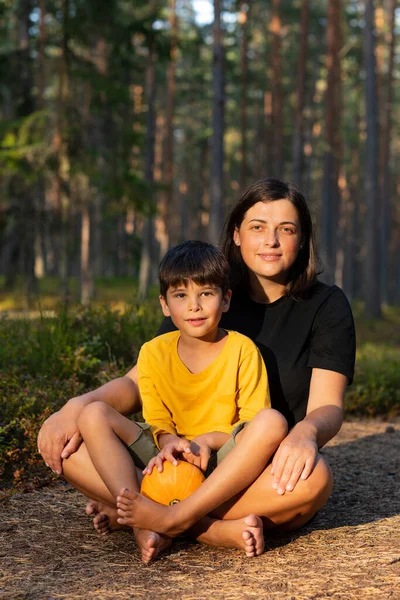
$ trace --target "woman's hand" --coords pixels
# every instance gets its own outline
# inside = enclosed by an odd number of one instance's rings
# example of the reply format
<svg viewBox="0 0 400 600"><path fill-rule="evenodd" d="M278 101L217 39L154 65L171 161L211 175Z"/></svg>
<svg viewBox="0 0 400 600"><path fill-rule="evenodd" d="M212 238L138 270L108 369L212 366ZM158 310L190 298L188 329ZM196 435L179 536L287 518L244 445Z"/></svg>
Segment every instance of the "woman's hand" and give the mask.
<svg viewBox="0 0 400 600"><path fill-rule="evenodd" d="M318 447L315 437L306 426L302 422L293 428L286 438L282 441L275 454L272 462L271 473L273 476L273 486L280 495L293 490L300 479L304 480L308 478L312 471L315 465L318 452Z"/></svg>
<svg viewBox="0 0 400 600"><path fill-rule="evenodd" d="M77 451L82 441L82 438L77 427L77 418L75 410L62 409L49 417L43 424L39 432L37 446L38 444L38 450L47 466L54 472L60 475L62 472L62 460L69 457L72 454Z"/></svg>
<svg viewBox="0 0 400 600"><path fill-rule="evenodd" d="M190 444L188 440L174 436L170 436L172 439L166 443L156 457L151 459L146 467L142 472L144 475L152 472L153 467L156 467L159 472L163 472L163 463L166 459L175 466L177 465L177 456L184 453L186 461L186 456L190 456L191 452Z"/></svg>

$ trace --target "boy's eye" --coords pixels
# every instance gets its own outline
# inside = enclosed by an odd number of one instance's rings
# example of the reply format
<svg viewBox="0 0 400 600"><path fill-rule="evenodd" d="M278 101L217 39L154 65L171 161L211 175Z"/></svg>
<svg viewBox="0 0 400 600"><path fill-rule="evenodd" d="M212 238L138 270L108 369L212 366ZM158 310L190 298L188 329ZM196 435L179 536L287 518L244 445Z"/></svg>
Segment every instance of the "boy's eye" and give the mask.
<svg viewBox="0 0 400 600"><path fill-rule="evenodd" d="M175 296L177 298L184 298L185 296L186 295L182 292L178 292L180 293L176 293Z"/></svg>
<svg viewBox="0 0 400 600"><path fill-rule="evenodd" d="M209 291L206 291L202 292L202 295L205 296L209 296L213 295L213 292Z"/></svg>

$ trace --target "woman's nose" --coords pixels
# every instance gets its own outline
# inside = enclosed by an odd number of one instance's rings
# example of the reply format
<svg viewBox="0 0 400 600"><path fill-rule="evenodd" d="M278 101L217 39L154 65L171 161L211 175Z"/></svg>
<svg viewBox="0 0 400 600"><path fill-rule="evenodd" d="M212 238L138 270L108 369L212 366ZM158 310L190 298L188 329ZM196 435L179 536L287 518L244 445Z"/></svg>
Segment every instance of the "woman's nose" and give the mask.
<svg viewBox="0 0 400 600"><path fill-rule="evenodd" d="M264 245L273 246L279 245L279 238L277 232L274 230L266 230L264 240Z"/></svg>

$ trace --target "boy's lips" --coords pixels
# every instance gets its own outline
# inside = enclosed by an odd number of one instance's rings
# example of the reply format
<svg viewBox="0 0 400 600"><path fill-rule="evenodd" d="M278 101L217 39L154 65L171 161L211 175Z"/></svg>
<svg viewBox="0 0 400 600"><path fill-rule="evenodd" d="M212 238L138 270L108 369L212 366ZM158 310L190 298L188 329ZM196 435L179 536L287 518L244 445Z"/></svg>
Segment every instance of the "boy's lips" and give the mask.
<svg viewBox="0 0 400 600"><path fill-rule="evenodd" d="M191 324L192 325L197 326L203 324L206 319L205 317L202 318L198 317L200 318L191 319L187 319L187 322Z"/></svg>

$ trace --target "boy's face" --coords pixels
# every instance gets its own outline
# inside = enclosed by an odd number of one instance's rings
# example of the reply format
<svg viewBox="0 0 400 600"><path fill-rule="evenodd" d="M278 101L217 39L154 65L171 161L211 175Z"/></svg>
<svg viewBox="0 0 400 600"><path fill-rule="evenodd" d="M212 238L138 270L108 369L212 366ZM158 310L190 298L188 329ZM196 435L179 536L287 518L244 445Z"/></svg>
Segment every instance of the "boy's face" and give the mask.
<svg viewBox="0 0 400 600"><path fill-rule="evenodd" d="M182 284L175 288L170 287L167 291L166 297L161 296L159 297L164 316L171 317L175 325L181 332L189 337L198 338L203 338L217 329L223 312L227 312L229 308L231 296L230 290L223 296L221 288L210 285L199 285L190 280L186 285Z"/></svg>

